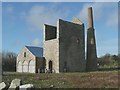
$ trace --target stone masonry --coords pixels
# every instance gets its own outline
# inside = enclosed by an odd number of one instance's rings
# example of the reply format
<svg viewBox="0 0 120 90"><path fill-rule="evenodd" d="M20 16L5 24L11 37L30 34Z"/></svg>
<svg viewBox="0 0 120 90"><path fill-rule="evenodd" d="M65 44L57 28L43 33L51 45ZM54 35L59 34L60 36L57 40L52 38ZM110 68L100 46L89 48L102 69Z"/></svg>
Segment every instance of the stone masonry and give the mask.
<svg viewBox="0 0 120 90"><path fill-rule="evenodd" d="M55 73L64 72L70 72L85 71L85 50L84 45L85 47L84 36L84 25L81 21L77 19L78 20L73 20L73 22L70 22L59 19L59 21L57 23L57 27L44 24L44 42L43 47L44 45L43 54L44 58L45 56L46 64L46 69L51 71L52 72L57 72ZM47 33L50 32L51 30L51 33Z"/></svg>
<svg viewBox="0 0 120 90"><path fill-rule="evenodd" d="M88 71L92 71L97 70L97 58L96 45L94 28L93 21L92 7L89 7L88 10L88 22L87 39L87 44L86 61L85 58L85 40L84 29L84 25L80 20L75 18L72 22L70 22L59 19L57 23L57 26L46 25L45 23L44 28L44 36L43 45L44 49L43 56L45 57L46 63L46 70L48 70L51 72L57 72L55 73L64 72L71 72Z"/></svg>
<svg viewBox="0 0 120 90"><path fill-rule="evenodd" d="M92 8L93 7L89 7L88 10L88 24L87 37L87 54L86 61L87 59L86 64L86 71L93 71L97 70L97 58L96 45L95 36L95 32L93 22Z"/></svg>
<svg viewBox="0 0 120 90"><path fill-rule="evenodd" d="M64 72L77 72L88 71L92 71L97 70L97 52L96 48L95 31L93 21L92 7L89 7L88 10L88 20L87 39L87 48L86 55L85 54L85 36L84 23L82 23L79 19L75 18L74 18L72 22L70 22L60 19L57 22L57 26L55 26L44 24L44 28L43 35L44 36L43 41L43 52L42 50L43 55L39 57L39 58L34 55L26 48L23 49L20 53L17 58L17 64L16 62L17 68L17 72L30 72L35 73L40 72L41 68L42 70L42 72L48 72L52 73L53 72L57 73ZM24 57L24 55L26 52L28 56ZM86 56L86 60L85 61L85 56ZM39 51L41 50L36 49ZM35 52L36 54L36 51Z"/></svg>

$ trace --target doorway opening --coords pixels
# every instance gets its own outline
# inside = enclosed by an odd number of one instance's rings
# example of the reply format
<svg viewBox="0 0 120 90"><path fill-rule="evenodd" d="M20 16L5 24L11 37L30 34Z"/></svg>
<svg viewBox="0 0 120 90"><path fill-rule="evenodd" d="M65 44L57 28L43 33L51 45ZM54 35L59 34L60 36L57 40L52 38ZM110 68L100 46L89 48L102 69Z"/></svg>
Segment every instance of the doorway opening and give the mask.
<svg viewBox="0 0 120 90"><path fill-rule="evenodd" d="M52 61L49 61L49 72L52 73Z"/></svg>

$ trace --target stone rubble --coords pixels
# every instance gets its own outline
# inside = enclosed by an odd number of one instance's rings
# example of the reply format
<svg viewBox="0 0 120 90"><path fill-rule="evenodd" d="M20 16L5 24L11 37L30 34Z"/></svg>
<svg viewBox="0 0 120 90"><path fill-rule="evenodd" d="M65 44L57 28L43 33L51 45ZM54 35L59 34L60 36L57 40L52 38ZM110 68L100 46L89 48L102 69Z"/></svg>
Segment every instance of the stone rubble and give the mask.
<svg viewBox="0 0 120 90"><path fill-rule="evenodd" d="M53 88L54 86L55 85L50 85L50 88Z"/></svg>
<svg viewBox="0 0 120 90"><path fill-rule="evenodd" d="M16 79L12 80L12 81L8 90L16 90L22 83L23 82L19 79Z"/></svg>
<svg viewBox="0 0 120 90"><path fill-rule="evenodd" d="M3 81L1 84L0 82L0 90L2 90L6 89L7 86L6 85Z"/></svg>
<svg viewBox="0 0 120 90"><path fill-rule="evenodd" d="M5 82L0 83L0 90L34 90L35 88L33 84L23 84L21 79L13 79L8 87L5 83ZM49 88L55 88L55 86L54 85L50 85ZM41 88L40 86L39 88Z"/></svg>
<svg viewBox="0 0 120 90"><path fill-rule="evenodd" d="M33 84L27 84L19 86L19 90L28 90L29 88L29 90L33 88Z"/></svg>
<svg viewBox="0 0 120 90"><path fill-rule="evenodd" d="M32 84L24 84L23 86L22 81L21 79L16 79L12 80L12 81L8 89L7 85L4 83L5 82L0 83L0 90L33 90L34 89L34 85Z"/></svg>

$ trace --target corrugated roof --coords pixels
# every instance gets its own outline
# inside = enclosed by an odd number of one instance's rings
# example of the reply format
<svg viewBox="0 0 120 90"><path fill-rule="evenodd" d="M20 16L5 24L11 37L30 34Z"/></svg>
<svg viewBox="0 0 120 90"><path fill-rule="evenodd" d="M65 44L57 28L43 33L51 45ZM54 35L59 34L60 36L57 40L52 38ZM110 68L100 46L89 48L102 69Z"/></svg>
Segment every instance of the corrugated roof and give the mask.
<svg viewBox="0 0 120 90"><path fill-rule="evenodd" d="M31 53L37 57L43 57L43 48L34 46L25 46Z"/></svg>

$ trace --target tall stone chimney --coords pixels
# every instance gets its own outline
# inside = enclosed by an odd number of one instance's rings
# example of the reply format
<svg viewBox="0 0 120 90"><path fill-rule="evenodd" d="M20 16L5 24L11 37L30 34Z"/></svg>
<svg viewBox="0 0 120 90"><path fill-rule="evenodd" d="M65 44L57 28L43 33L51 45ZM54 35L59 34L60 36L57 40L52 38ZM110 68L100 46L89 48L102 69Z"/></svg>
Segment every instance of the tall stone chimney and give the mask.
<svg viewBox="0 0 120 90"><path fill-rule="evenodd" d="M89 7L88 10L88 28L94 28L93 23L93 18L92 11L92 7Z"/></svg>
<svg viewBox="0 0 120 90"><path fill-rule="evenodd" d="M92 7L89 7L88 10L88 24L87 37L87 51L86 55L87 53L86 57L87 55L86 60L86 71L93 71L97 70L97 56L96 47L96 43L94 31L96 31L94 29L93 20Z"/></svg>

